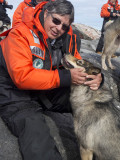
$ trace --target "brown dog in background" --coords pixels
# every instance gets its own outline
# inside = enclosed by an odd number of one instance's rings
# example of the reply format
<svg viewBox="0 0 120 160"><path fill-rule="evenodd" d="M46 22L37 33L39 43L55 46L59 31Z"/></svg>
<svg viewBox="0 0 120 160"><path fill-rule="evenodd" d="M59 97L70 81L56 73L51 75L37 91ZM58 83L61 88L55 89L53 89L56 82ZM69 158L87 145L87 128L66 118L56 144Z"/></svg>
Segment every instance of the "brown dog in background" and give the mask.
<svg viewBox="0 0 120 160"><path fill-rule="evenodd" d="M112 65L111 60L112 55L114 55L114 54L118 48L120 43L120 19L119 17L114 21L108 21L110 22L106 23L105 27L104 38L104 46L102 56L102 68L105 70L109 69L108 68L105 61L107 60L108 62L108 64L111 69L115 69L116 68Z"/></svg>

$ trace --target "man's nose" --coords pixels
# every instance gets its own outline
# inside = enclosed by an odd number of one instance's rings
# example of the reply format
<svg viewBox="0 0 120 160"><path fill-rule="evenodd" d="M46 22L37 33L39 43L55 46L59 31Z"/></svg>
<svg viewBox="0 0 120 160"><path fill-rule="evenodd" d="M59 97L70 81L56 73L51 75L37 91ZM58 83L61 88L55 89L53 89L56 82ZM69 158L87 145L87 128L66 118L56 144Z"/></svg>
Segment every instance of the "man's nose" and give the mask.
<svg viewBox="0 0 120 160"><path fill-rule="evenodd" d="M57 28L59 31L62 30L62 24L61 24L57 26Z"/></svg>

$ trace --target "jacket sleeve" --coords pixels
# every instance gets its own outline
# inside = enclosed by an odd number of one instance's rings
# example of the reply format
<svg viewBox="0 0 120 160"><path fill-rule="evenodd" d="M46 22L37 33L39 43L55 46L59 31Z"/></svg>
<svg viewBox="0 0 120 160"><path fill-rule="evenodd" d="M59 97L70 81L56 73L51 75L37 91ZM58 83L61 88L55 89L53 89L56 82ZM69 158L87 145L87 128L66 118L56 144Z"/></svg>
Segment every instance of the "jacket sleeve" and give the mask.
<svg viewBox="0 0 120 160"><path fill-rule="evenodd" d="M12 26L13 27L22 21L22 17L23 11L27 5L25 2L21 2L18 6L13 15Z"/></svg>
<svg viewBox="0 0 120 160"><path fill-rule="evenodd" d="M110 12L108 10L108 4L104 4L102 8L101 9L101 16L102 18L106 17L110 17Z"/></svg>
<svg viewBox="0 0 120 160"><path fill-rule="evenodd" d="M7 67L9 73L11 78L16 86L20 89L35 90L46 90L59 87L60 85L60 79L58 70L53 70L37 69L33 67L32 60L32 54L27 41L25 37L22 36L19 30L14 29L13 28L7 37L7 38L3 40L2 44L3 56L4 56Z"/></svg>

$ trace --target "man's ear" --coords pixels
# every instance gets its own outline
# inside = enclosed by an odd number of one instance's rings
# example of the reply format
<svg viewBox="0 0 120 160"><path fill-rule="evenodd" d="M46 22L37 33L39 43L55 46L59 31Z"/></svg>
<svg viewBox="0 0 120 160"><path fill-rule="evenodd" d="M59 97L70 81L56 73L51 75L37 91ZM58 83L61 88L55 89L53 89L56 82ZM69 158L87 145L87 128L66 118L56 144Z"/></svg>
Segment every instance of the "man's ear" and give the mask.
<svg viewBox="0 0 120 160"><path fill-rule="evenodd" d="M46 9L44 12L44 20L47 18L48 14L48 10Z"/></svg>

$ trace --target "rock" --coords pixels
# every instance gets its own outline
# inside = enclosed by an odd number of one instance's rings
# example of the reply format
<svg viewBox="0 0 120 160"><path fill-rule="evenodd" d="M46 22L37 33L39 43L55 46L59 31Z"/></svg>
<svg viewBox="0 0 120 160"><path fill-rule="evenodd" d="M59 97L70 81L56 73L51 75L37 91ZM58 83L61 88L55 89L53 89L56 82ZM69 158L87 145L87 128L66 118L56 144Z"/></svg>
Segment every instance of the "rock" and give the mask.
<svg viewBox="0 0 120 160"><path fill-rule="evenodd" d="M0 119L0 160L22 160L21 155L19 151L19 149L17 139L18 138L14 137L8 129L3 122L1 118Z"/></svg>
<svg viewBox="0 0 120 160"><path fill-rule="evenodd" d="M97 51L96 50L97 45L98 43L98 39L96 40L89 40L81 39L81 44L80 53L87 53L85 52L89 53Z"/></svg>
<svg viewBox="0 0 120 160"><path fill-rule="evenodd" d="M82 24L74 24L73 22L72 26L73 30L77 30L79 33L80 38L83 39L90 40L99 39L101 34L102 33L98 30L86 25Z"/></svg>

